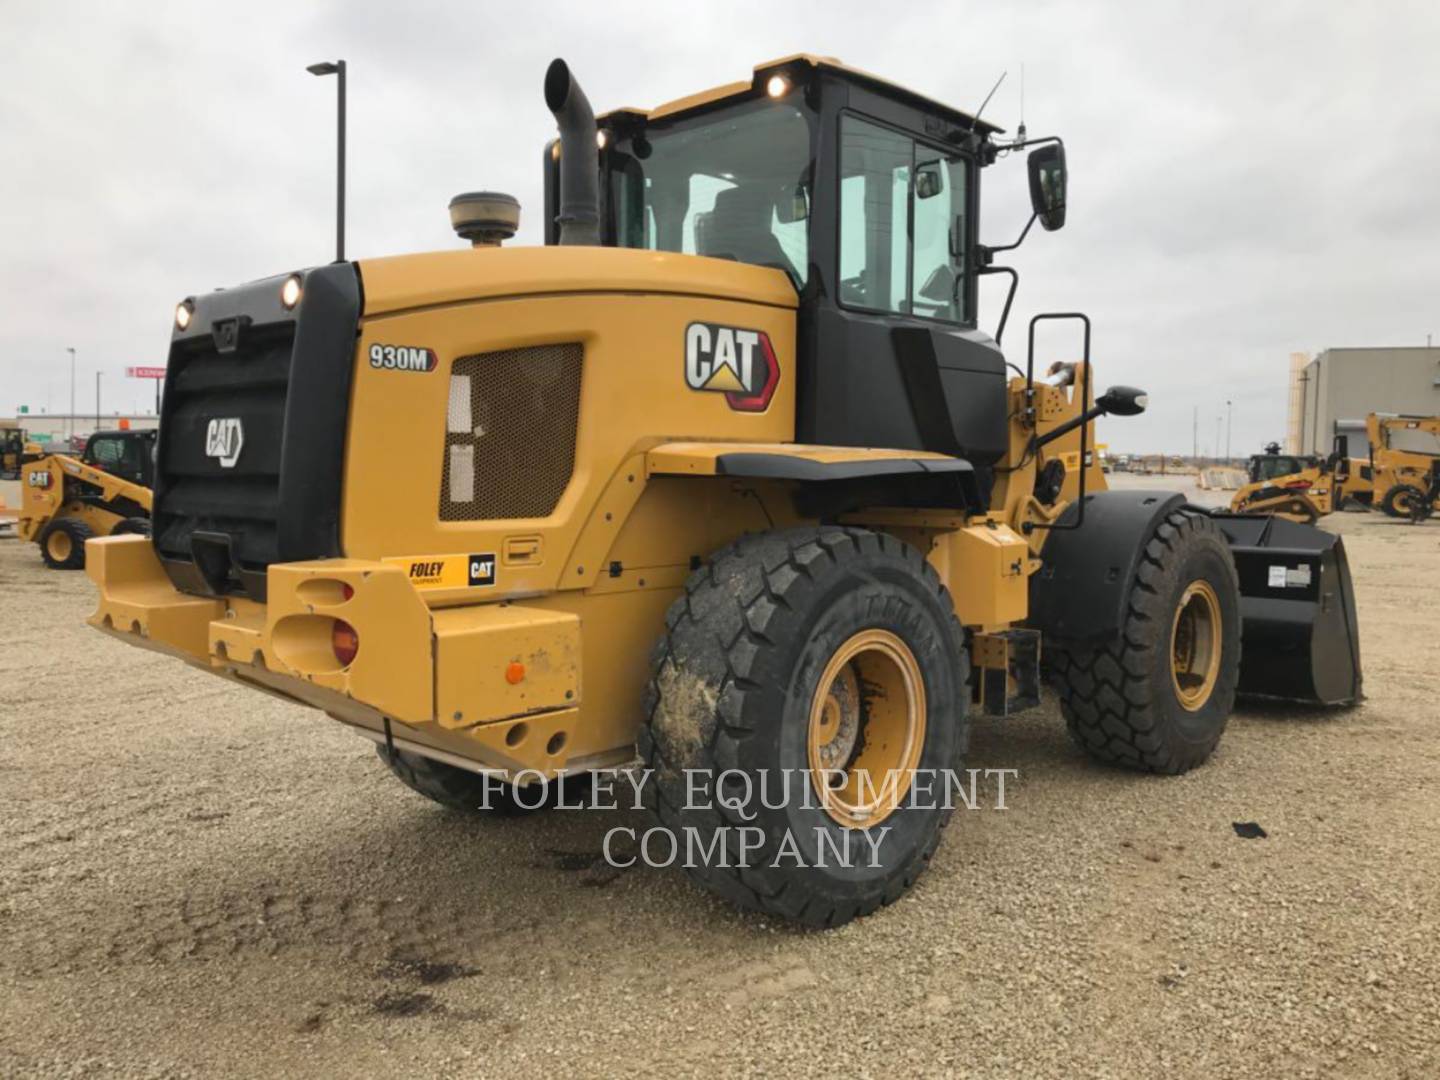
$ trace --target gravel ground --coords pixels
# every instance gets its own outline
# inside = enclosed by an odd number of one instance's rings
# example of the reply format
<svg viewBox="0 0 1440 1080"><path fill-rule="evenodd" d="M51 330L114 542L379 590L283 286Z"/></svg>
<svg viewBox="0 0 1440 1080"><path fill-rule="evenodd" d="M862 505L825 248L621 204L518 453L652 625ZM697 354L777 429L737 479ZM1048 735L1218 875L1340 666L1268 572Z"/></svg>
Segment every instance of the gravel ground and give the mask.
<svg viewBox="0 0 1440 1080"><path fill-rule="evenodd" d="M605 830L636 815L587 811L478 822L448 815L391 780L367 743L317 714L219 681L86 629L92 589L83 575L45 571L33 547L0 540L0 767L7 820L0 852L0 1075L428 1075L724 1072L1104 1076L1373 1075L1427 1077L1440 1073L1440 784L1435 702L1440 692L1440 525L1413 527L1374 515L1342 514L1326 521L1345 535L1357 584L1369 699L1362 708L1330 714L1248 706L1237 713L1213 762L1180 779L1142 777L1091 765L1071 747L1052 703L1018 720L977 722L971 765L1020 770L1008 786L1008 810L957 814L927 876L896 906L837 931L811 934L738 913L694 890L678 871L605 872L598 855ZM1231 822L1255 820L1270 833L1265 840L1238 839Z"/></svg>

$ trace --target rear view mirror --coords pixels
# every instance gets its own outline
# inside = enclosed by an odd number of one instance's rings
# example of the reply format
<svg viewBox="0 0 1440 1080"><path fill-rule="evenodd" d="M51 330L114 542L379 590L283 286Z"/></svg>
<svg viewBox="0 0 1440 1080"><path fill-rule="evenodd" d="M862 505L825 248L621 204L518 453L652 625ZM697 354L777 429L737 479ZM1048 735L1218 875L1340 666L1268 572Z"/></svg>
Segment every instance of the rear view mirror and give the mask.
<svg viewBox="0 0 1440 1080"><path fill-rule="evenodd" d="M808 216L808 199L806 189L803 184L782 187L775 209L776 219L780 224L790 224L806 220Z"/></svg>
<svg viewBox="0 0 1440 1080"><path fill-rule="evenodd" d="M1104 414L1121 417L1138 415L1144 412L1148 406L1148 393L1137 388L1122 385L1110 387L1102 396L1095 401L1095 407L1101 409Z"/></svg>
<svg viewBox="0 0 1440 1080"><path fill-rule="evenodd" d="M915 182L915 194L918 199L928 199L941 193L943 186L941 167L938 160L921 164L917 167Z"/></svg>
<svg viewBox="0 0 1440 1080"><path fill-rule="evenodd" d="M1059 230L1065 223L1068 180L1064 148L1060 143L1051 143L1032 151L1027 160L1032 207L1043 228L1049 231Z"/></svg>

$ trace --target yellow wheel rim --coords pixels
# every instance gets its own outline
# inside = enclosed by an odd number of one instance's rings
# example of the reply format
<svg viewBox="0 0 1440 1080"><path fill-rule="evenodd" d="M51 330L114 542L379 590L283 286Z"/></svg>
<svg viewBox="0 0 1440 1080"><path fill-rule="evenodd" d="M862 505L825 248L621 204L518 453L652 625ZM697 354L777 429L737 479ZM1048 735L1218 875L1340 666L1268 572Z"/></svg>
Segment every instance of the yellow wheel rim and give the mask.
<svg viewBox="0 0 1440 1080"><path fill-rule="evenodd" d="M73 552L73 541L67 532L57 529L51 533L47 540L47 549L52 559L58 562L65 562Z"/></svg>
<svg viewBox="0 0 1440 1080"><path fill-rule="evenodd" d="M869 629L852 636L833 654L819 681L809 714L807 753L812 783L828 816L846 827L867 828L881 823L908 795L924 744L927 716L923 677L913 653L901 638L887 630Z"/></svg>
<svg viewBox="0 0 1440 1080"><path fill-rule="evenodd" d="M1220 604L1214 588L1206 581L1196 580L1186 588L1176 608L1171 637L1171 671L1175 692L1183 708L1196 712L1208 702L1218 677L1222 651Z"/></svg>

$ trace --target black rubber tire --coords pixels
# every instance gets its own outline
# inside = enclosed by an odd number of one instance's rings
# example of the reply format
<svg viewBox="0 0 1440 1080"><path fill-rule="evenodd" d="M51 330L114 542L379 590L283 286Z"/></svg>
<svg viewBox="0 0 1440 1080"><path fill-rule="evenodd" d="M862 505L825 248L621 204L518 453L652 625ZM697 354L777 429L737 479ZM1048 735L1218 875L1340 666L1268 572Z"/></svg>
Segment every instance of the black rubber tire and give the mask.
<svg viewBox="0 0 1440 1080"><path fill-rule="evenodd" d="M522 816L546 808L555 801L556 783L548 785L546 797L538 806L536 796L527 792L523 805L515 799L513 788L507 784L491 784L487 799L484 777L480 774L415 754L396 750L393 759L384 743L376 746L378 757L403 784L419 794L450 809L468 813L487 814L504 817Z"/></svg>
<svg viewBox="0 0 1440 1080"><path fill-rule="evenodd" d="M1044 644L1047 674L1059 693L1061 710L1072 738L1095 760L1155 773L1178 775L1206 762L1220 740L1233 707L1241 657L1241 625L1238 578L1229 548L1213 519L1198 510L1183 507L1169 514L1146 545L1129 597L1120 639L1100 645L1084 645L1048 640ZM1216 593L1220 611L1221 655L1215 684L1207 701L1193 712L1183 708L1171 677L1170 654L1176 607L1186 587L1200 578L1208 582Z"/></svg>
<svg viewBox="0 0 1440 1080"><path fill-rule="evenodd" d="M149 519L140 517L122 519L111 531L110 535L138 535L151 536L151 523Z"/></svg>
<svg viewBox="0 0 1440 1080"><path fill-rule="evenodd" d="M899 636L914 656L926 694L926 725L917 770L959 770L968 744L968 652L947 591L920 552L893 537L857 528L804 527L743 537L693 573L666 616L666 632L652 653L652 675L643 694L646 719L638 740L639 755L651 773L641 795L653 820L682 842L691 834L708 847L718 834L732 850L740 828L759 827L764 837L745 861L690 859L685 871L700 885L739 906L815 927L838 926L898 899L924 870L953 811L922 797L905 800L874 829L843 828L820 807L811 785L807 754L809 707L826 663L839 646L860 630L880 628ZM866 851L861 839L881 837L877 866L814 866L818 832ZM722 806L710 778L731 770L746 775L755 792L769 769L771 794L741 808ZM805 868L774 858L787 831L803 853Z"/></svg>
<svg viewBox="0 0 1440 1080"><path fill-rule="evenodd" d="M1412 484L1402 483L1393 486L1386 492L1381 507L1384 513L1392 518L1412 520L1416 517L1410 507L1424 504L1426 494L1418 487Z"/></svg>
<svg viewBox="0 0 1440 1080"><path fill-rule="evenodd" d="M83 521L71 518L60 518L51 522L42 532L37 540L43 560L48 568L60 570L79 570L85 567L85 541L93 537L93 530ZM49 549L49 540L57 532L67 534L71 543L69 554L63 559L54 558Z"/></svg>

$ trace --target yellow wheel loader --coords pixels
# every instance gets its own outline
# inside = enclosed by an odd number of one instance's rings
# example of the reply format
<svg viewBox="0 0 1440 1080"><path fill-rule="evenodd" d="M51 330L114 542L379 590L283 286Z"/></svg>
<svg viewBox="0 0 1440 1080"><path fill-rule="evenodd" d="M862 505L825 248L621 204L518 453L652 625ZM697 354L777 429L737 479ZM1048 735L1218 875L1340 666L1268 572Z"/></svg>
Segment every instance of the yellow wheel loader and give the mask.
<svg viewBox="0 0 1440 1080"><path fill-rule="evenodd" d="M17 523L19 538L37 543L46 565L54 569L82 569L85 565L86 542L93 537L148 533L152 499L151 487L156 435L154 431L100 431L90 436L80 456L56 453L26 460L22 468L22 500Z"/></svg>
<svg viewBox="0 0 1440 1080"><path fill-rule="evenodd" d="M979 278L1013 273L977 235L981 173L1026 148L1034 222L1058 230L1066 216L1067 167L1058 138L1007 141L987 122L826 58L795 56L760 66L745 80L651 109L595 114L563 61L550 65L544 91L561 136L545 147L545 246L503 247L518 222L515 200L489 192L456 197L450 217L472 249L325 265L185 299L177 309L165 387L152 537L104 538L87 545L100 600L91 624L119 638L318 709L370 739L400 781L447 807L530 806L537 781L640 762L642 801L698 883L739 905L817 926L837 925L897 898L925 868L962 788L971 715L1006 716L1038 704L1043 673L1080 748L1098 761L1172 775L1201 765L1218 744L1238 692L1347 704L1361 692L1351 580L1339 538L1267 516L1214 516L1165 491L1107 491L1093 454L1095 418L1140 413L1148 399L1136 388L1092 389L1089 319L1075 314L1036 316L1022 368L976 320ZM1078 332L1077 360L1036 371L1036 330L1060 322Z"/></svg>
<svg viewBox="0 0 1440 1080"><path fill-rule="evenodd" d="M1430 516L1440 505L1434 494L1429 494L1433 468L1440 460L1440 417L1378 414L1372 412L1367 418L1367 430L1371 451L1370 464L1373 470L1373 505L1389 516L1421 520Z"/></svg>

